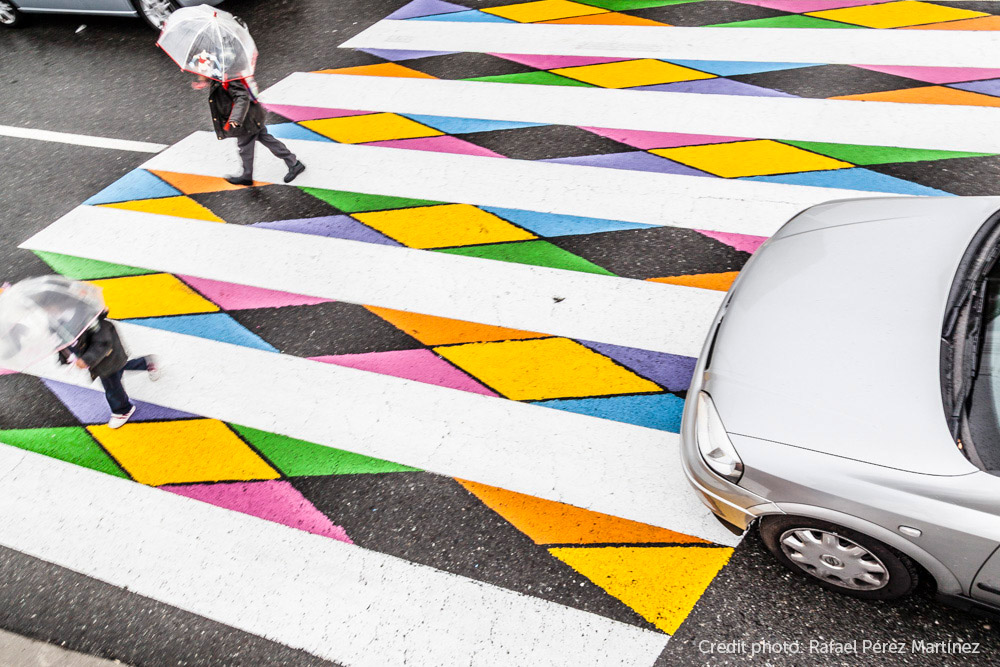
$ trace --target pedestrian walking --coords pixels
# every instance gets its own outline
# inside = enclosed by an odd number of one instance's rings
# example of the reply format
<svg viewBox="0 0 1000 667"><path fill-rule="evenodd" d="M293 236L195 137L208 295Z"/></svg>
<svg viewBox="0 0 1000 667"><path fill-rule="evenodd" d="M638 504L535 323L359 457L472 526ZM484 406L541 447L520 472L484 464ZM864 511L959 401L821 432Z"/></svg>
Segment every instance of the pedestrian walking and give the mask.
<svg viewBox="0 0 1000 667"><path fill-rule="evenodd" d="M116 429L125 424L134 413L135 409L123 387L122 378L125 370L145 370L153 382L160 378L160 368L155 357L151 355L130 360L115 326L107 319L108 311L100 288L91 284L53 275L26 279L14 285L4 285L0 290L0 367L19 372L56 353L61 364L71 364L89 371L92 379L100 379L112 413L108 426Z"/></svg>
<svg viewBox="0 0 1000 667"><path fill-rule="evenodd" d="M107 319L108 311L104 310L91 326L72 344L57 353L61 364L73 363L76 367L88 370L92 379L100 379L112 414L107 426L113 429L120 428L131 418L136 409L124 388L122 380L125 371L145 370L151 381L157 381L161 374L156 356L151 355L130 359L115 326Z"/></svg>
<svg viewBox="0 0 1000 667"><path fill-rule="evenodd" d="M278 158L284 161L288 168L283 182L289 183L305 170L305 166L284 144L269 133L265 125L266 111L251 89L252 83L244 79L223 82L200 75L198 83L209 83L209 102L214 128L219 140L235 136L242 167L241 173L224 177L233 185L251 185L256 142L260 143Z"/></svg>
<svg viewBox="0 0 1000 667"><path fill-rule="evenodd" d="M252 185L255 143L261 143L286 164L288 169L283 182L289 183L305 170L305 166L286 146L267 131L265 124L266 111L257 99L253 76L258 55L256 46L244 21L230 14L205 5L179 8L164 23L157 45L183 70L194 74L199 78L191 84L194 89L209 88L209 102L214 129L219 139L236 137L242 169L241 173L225 177L228 182L237 185Z"/></svg>

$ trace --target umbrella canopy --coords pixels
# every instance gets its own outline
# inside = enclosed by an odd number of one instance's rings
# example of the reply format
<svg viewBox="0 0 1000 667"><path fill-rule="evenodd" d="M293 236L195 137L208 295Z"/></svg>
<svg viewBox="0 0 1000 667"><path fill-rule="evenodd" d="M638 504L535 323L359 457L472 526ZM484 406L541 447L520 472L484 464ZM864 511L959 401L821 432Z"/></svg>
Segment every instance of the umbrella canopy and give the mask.
<svg viewBox="0 0 1000 667"><path fill-rule="evenodd" d="M22 281L0 292L0 366L12 370L20 370L72 344L104 312L105 307L100 288L58 276L43 276Z"/></svg>
<svg viewBox="0 0 1000 667"><path fill-rule="evenodd" d="M182 70L224 82L253 76L258 54L255 43L243 21L224 11L218 10L206 5L191 6L175 10L164 23L157 45L165 51Z"/></svg>

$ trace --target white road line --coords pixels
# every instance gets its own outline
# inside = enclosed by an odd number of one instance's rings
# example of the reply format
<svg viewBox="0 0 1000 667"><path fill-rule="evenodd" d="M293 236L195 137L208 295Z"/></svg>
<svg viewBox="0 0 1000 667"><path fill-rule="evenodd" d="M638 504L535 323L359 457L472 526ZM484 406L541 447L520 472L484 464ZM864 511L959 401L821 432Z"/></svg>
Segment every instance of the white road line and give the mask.
<svg viewBox="0 0 1000 667"><path fill-rule="evenodd" d="M784 222L807 207L833 199L879 196L873 192L675 175L379 147L287 140L287 144L307 165L307 170L294 181L296 185L555 213L764 236L772 235ZM237 168L235 146L229 141L219 142L212 133L202 132L192 135L145 163L145 168L221 177ZM263 151L258 157L254 175L257 180L280 183L286 171L284 164Z"/></svg>
<svg viewBox="0 0 1000 667"><path fill-rule="evenodd" d="M27 452L0 445L0 509L5 517L0 544L185 610L346 665L629 665L650 665L668 641L663 635L391 557Z"/></svg>
<svg viewBox="0 0 1000 667"><path fill-rule="evenodd" d="M0 136L4 136L46 141L126 151L153 153L157 153L165 149L168 145L145 142L94 136L2 125L0 125Z"/></svg>
<svg viewBox="0 0 1000 667"><path fill-rule="evenodd" d="M110 208L79 207L24 243L22 247L173 273L425 314L697 357L711 322L724 294L718 291L651 282L280 231L199 221Z"/></svg>
<svg viewBox="0 0 1000 667"><path fill-rule="evenodd" d="M261 97L266 103L371 110L471 118L669 132L965 151L1000 152L1000 135L981 130L1000 124L1000 108L969 106L702 94L411 78L295 73L269 88Z"/></svg>
<svg viewBox="0 0 1000 667"><path fill-rule="evenodd" d="M668 27L592 25L558 25L382 20L343 44L343 48L364 48L640 58L704 60L996 68L1000 67L1000 35L990 31L835 30L819 29Z"/></svg>
<svg viewBox="0 0 1000 667"><path fill-rule="evenodd" d="M732 546L736 541L695 497L681 471L676 434L289 356L123 323L119 329L133 351L160 355L165 374L155 385L141 375L127 378L127 388L134 398L181 410L474 481L647 523ZM59 381L90 384L89 376L51 363L30 371Z"/></svg>

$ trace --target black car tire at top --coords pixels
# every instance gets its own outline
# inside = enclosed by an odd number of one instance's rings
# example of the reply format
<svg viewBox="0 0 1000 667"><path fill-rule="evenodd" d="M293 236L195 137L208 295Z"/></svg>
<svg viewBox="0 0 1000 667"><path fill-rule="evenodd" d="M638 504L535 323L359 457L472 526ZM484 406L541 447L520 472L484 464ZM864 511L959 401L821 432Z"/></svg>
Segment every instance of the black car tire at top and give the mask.
<svg viewBox="0 0 1000 667"><path fill-rule="evenodd" d="M829 589L853 597L870 600L895 600L910 594L918 585L919 569L909 557L870 537L835 524L814 519L791 516L768 516L761 520L759 532L763 542L770 552L787 568ZM818 567L811 565L808 558L797 561L789 557L781 543L783 536L787 539L796 535L795 531L808 531L812 536L821 537L825 534L839 546L829 560L836 561L836 556L858 550L850 547L849 542L869 553L862 558L874 568L880 565L885 574L878 575L887 579L880 588L863 589L853 588L858 582L844 582L836 576L837 568L825 567L826 561ZM817 553L824 552L822 547Z"/></svg>
<svg viewBox="0 0 1000 667"><path fill-rule="evenodd" d="M172 12L179 8L179 6L176 0L131 0L141 18L150 26L156 30L160 30L162 21Z"/></svg>
<svg viewBox="0 0 1000 667"><path fill-rule="evenodd" d="M0 26L7 28L15 28L22 27L27 21L26 16L18 10L11 0L0 0Z"/></svg>

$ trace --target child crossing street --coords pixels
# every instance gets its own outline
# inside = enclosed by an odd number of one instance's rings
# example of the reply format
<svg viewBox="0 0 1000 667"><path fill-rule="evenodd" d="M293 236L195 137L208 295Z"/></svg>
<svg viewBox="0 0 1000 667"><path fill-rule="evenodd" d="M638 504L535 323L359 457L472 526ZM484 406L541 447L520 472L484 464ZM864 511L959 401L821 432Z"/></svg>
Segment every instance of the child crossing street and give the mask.
<svg viewBox="0 0 1000 667"><path fill-rule="evenodd" d="M72 344L58 353L60 362L64 364L74 363L78 368L87 369L93 379L100 378L112 414L107 426L113 429L121 428L132 416L137 408L131 403L122 383L124 371L145 370L152 381L159 380L160 372L156 357L150 355L129 360L127 352L114 325L107 318L107 311Z"/></svg>
<svg viewBox="0 0 1000 667"><path fill-rule="evenodd" d="M251 185L256 142L260 142L287 165L288 171L283 179L285 183L289 183L305 170L305 166L284 144L269 133L264 123L266 111L256 98L246 79L237 79L224 83L199 75L198 87L203 87L209 83L209 102L214 127L219 140L235 136L242 167L241 173L224 177L233 185Z"/></svg>

